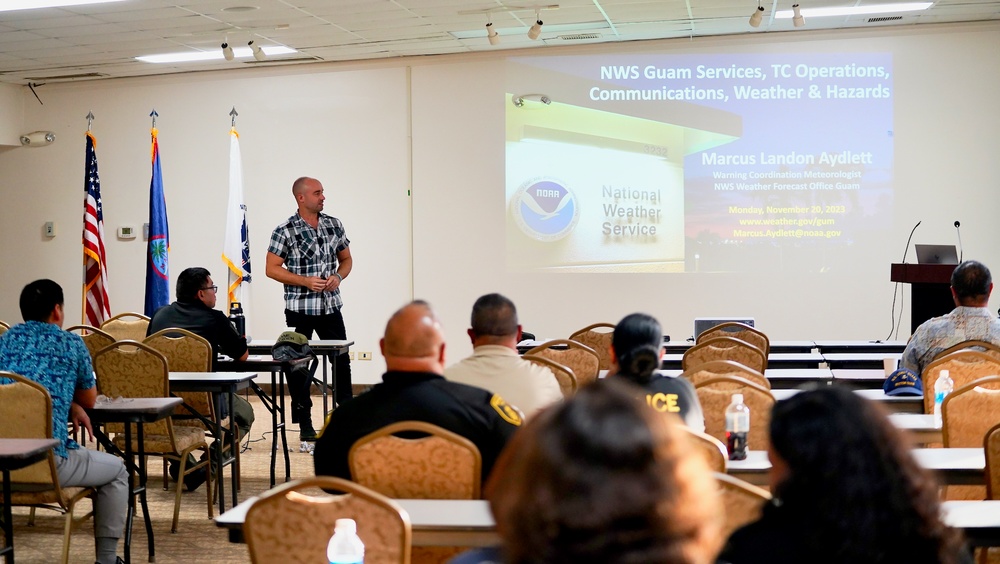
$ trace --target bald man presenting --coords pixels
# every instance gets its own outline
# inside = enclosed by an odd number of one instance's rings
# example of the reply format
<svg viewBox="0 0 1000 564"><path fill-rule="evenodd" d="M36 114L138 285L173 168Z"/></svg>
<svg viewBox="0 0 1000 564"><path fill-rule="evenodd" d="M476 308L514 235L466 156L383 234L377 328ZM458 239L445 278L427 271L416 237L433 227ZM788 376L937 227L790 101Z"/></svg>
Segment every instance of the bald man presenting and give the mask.
<svg viewBox="0 0 1000 564"><path fill-rule="evenodd" d="M353 262L346 230L339 219L322 213L326 199L322 184L314 178L302 177L294 181L291 191L297 203L297 212L273 231L266 256L265 272L266 276L283 284L286 326L312 340L314 330L320 340L346 340L346 330L342 313L341 284L352 270ZM289 383L292 400L292 422L300 424L300 439L315 440L315 434L311 422L310 382ZM336 355L335 403L342 405L352 398L351 370L348 355Z"/></svg>
<svg viewBox="0 0 1000 564"><path fill-rule="evenodd" d="M422 421L436 425L465 437L476 445L482 457L482 479L486 480L500 452L521 422L520 414L500 397L480 388L448 381L443 378L445 359L445 343L441 327L435 314L426 302L415 301L397 311L388 322L379 346L388 366L382 383L332 412L315 448L315 474L351 479L348 463L348 451L358 439L389 424L410 420Z"/></svg>

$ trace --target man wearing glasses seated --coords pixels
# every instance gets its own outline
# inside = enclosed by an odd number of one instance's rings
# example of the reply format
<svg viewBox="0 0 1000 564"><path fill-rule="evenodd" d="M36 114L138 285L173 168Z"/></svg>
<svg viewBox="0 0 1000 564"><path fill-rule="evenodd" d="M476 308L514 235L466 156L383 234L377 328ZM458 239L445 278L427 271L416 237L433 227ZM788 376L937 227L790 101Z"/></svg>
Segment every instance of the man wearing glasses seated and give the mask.
<svg viewBox="0 0 1000 564"><path fill-rule="evenodd" d="M236 360L247 360L248 350L245 338L239 335L226 315L215 308L218 289L206 268L192 267L181 272L176 283L176 301L157 310L152 317L147 330L147 336L165 329L176 328L186 329L206 339L213 348L213 368L218 354L224 354ZM253 407L238 394L234 399L234 421L239 428L241 437L248 436L254 419ZM215 397L216 407L222 418L228 417L228 403L224 393ZM189 491L197 487L193 480L187 483Z"/></svg>

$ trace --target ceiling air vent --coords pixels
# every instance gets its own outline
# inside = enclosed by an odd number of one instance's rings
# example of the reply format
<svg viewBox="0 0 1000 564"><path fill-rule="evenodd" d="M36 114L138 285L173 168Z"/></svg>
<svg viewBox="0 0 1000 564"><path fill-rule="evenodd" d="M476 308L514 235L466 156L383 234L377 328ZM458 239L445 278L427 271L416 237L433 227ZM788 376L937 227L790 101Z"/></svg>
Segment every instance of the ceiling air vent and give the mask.
<svg viewBox="0 0 1000 564"><path fill-rule="evenodd" d="M879 17L869 18L866 23L879 23L895 21L899 21L904 18L901 16L887 16L883 17Z"/></svg>
<svg viewBox="0 0 1000 564"><path fill-rule="evenodd" d="M581 33L577 34L567 34L558 36L559 39L565 41L591 40L596 39L600 39L603 35L596 33Z"/></svg>
<svg viewBox="0 0 1000 564"><path fill-rule="evenodd" d="M41 76L24 77L24 79L32 82L52 82L62 80L66 80L87 79L108 77L108 74L96 72L90 72L86 73L71 74L63 75Z"/></svg>

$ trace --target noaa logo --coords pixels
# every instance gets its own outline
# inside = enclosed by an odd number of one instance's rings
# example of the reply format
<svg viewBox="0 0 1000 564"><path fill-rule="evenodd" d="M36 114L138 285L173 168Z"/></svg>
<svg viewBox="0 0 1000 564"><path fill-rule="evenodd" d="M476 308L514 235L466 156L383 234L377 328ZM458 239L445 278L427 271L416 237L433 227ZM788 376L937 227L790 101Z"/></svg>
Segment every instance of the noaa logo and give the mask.
<svg viewBox="0 0 1000 564"><path fill-rule="evenodd" d="M528 236L540 241L550 242L562 239L573 230L579 219L579 208L574 194L560 182L550 178L535 178L527 181L515 192L510 204L510 211L519 228Z"/></svg>

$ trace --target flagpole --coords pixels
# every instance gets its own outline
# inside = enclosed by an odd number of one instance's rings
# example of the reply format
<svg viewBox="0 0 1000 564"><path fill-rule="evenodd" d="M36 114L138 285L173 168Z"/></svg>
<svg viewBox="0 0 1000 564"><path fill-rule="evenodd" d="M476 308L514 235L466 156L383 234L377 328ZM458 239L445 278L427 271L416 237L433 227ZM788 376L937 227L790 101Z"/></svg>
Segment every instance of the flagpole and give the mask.
<svg viewBox="0 0 1000 564"><path fill-rule="evenodd" d="M240 302L245 327L249 324L250 312L250 293L252 282L252 273L250 253L249 232L247 220L247 207L244 200L242 161L239 143L239 134L235 125L238 113L234 106L229 113L231 119L229 173L229 194L226 212L226 227L223 247L222 258L227 271L227 307L233 313L232 303Z"/></svg>
<svg viewBox="0 0 1000 564"><path fill-rule="evenodd" d="M87 292L86 265L86 255L84 255L84 283L81 287L81 324L86 326L86 296ZM87 129L86 134L91 134L92 124L94 117L92 111L88 111L86 118L87 120ZM86 227L84 224L84 230Z"/></svg>
<svg viewBox="0 0 1000 564"><path fill-rule="evenodd" d="M83 275L84 283L81 287L81 325L87 325L86 304L87 306L87 283L86 260L86 254L84 254L84 270ZM95 117L91 111L89 111L86 117L87 121L87 127L86 134L91 136L92 130L92 123ZM86 206L86 195L85 197L85 208ZM86 222L84 225L84 229L86 229ZM85 169L87 165L85 162Z"/></svg>
<svg viewBox="0 0 1000 564"><path fill-rule="evenodd" d="M82 241L83 247L83 258L82 317L84 324L98 327L110 317L110 309L106 252L104 242L103 209L96 153L96 139L92 133L93 112L89 112L87 116L86 149L84 187L85 194Z"/></svg>

